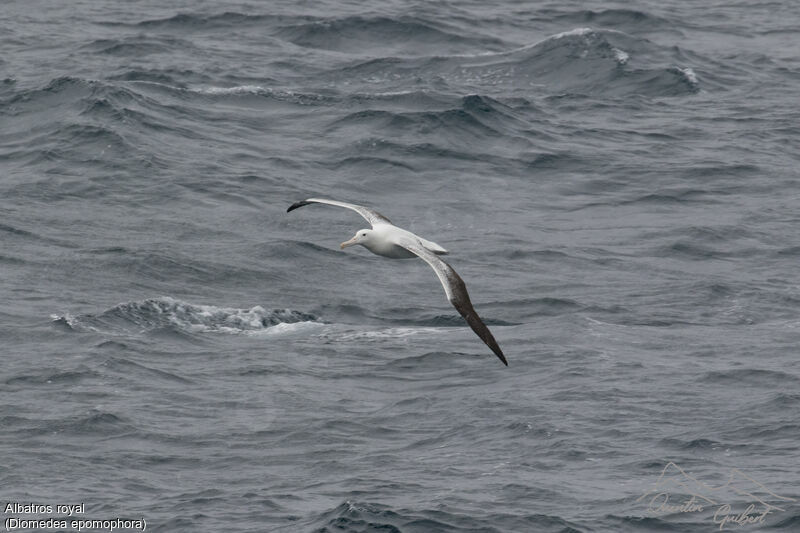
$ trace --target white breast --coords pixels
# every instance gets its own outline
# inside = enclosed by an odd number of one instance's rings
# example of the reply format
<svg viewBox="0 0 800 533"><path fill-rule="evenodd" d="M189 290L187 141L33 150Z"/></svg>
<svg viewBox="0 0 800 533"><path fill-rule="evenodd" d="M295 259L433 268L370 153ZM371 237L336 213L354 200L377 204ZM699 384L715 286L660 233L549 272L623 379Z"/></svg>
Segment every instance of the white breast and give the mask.
<svg viewBox="0 0 800 533"><path fill-rule="evenodd" d="M416 258L417 256L403 247L395 244L401 238L410 238L418 239L415 235L401 228L387 224L376 224L371 234L371 240L362 244L373 253L389 258L402 259Z"/></svg>

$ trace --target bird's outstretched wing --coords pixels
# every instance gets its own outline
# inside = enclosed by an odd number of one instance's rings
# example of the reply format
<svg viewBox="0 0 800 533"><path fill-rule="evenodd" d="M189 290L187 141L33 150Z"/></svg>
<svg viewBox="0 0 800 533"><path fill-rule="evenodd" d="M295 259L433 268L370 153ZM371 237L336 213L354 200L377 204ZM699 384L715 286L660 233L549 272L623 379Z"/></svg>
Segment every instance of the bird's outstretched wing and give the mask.
<svg viewBox="0 0 800 533"><path fill-rule="evenodd" d="M332 200L316 198L308 198L308 199L294 203L286 210L289 212L300 207L314 203L326 204L350 209L357 212L373 226L377 224L392 224L389 219L373 209L353 204Z"/></svg>
<svg viewBox="0 0 800 533"><path fill-rule="evenodd" d="M488 328L478 315L472 305L464 282L451 266L420 244L410 239L403 239L396 243L418 256L431 266L442 284L449 301L462 316L472 329L499 358L508 367L507 361L502 351Z"/></svg>

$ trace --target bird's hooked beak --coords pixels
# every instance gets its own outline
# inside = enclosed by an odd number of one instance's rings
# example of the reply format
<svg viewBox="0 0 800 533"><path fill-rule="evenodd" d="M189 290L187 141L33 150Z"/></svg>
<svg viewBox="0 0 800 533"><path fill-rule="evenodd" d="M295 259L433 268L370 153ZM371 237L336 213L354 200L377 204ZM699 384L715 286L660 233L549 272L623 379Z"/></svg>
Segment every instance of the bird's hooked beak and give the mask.
<svg viewBox="0 0 800 533"><path fill-rule="evenodd" d="M357 244L356 239L357 241L357 236L354 236L353 238L349 240L342 243L341 242L340 248L343 249L350 246Z"/></svg>

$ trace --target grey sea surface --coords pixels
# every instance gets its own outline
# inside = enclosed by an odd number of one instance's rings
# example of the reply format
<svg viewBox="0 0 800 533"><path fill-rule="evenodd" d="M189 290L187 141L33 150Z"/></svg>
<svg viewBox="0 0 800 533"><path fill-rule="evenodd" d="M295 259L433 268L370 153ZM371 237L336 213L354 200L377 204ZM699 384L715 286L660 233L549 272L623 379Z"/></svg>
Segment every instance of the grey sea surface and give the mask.
<svg viewBox="0 0 800 533"><path fill-rule="evenodd" d="M92 1L56 2L10 0L0 4L0 492L4 521L68 517L57 505L85 505L74 520L146 520L146 531L169 532L625 532L800 531L800 179L800 3L789 1L486 2ZM368 225L353 212L317 204L286 214L287 206L313 195L373 206L401 226L443 245L510 362L504 367L451 307L433 271L422 261L393 261L338 244ZM54 506L50 512L28 513L9 504ZM18 531L55 530L27 522Z"/></svg>

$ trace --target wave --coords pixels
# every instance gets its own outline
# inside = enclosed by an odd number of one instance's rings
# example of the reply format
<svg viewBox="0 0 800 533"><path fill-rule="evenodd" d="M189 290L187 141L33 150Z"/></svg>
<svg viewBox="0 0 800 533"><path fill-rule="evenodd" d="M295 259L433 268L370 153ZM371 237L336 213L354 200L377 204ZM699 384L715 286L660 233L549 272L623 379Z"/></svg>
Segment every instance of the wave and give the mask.
<svg viewBox="0 0 800 533"><path fill-rule="evenodd" d="M134 433L139 430L130 421L125 418L103 410L92 409L85 413L65 418L43 419L39 416L35 420L21 417L5 417L0 420L10 431L27 437L51 435L57 434L61 436L85 438L87 434L96 437L111 437Z"/></svg>
<svg viewBox="0 0 800 533"><path fill-rule="evenodd" d="M316 316L308 313L287 309L268 310L261 306L257 306L247 309L220 307L209 305L196 305L166 296L141 301L121 303L97 315L87 314L74 317L68 314L52 316L53 321L72 330L117 334L141 334L165 329L187 333L257 334L267 332L274 333L291 331L303 326L320 322Z"/></svg>
<svg viewBox="0 0 800 533"><path fill-rule="evenodd" d="M800 383L800 378L794 375L781 371L753 368L744 368L731 370L713 371L707 372L697 378L699 382L736 387L742 386L771 388L780 389L785 387L790 388L797 387Z"/></svg>
<svg viewBox="0 0 800 533"><path fill-rule="evenodd" d="M596 26L616 29L623 28L628 32L642 31L649 32L656 30L669 31L675 31L675 23L668 19L641 10L621 8L614 8L610 9L570 11L566 13L557 9L546 9L538 10L536 19L551 22L556 21L562 24L591 24Z"/></svg>
<svg viewBox="0 0 800 533"><path fill-rule="evenodd" d="M405 17L393 18L381 16L371 17L357 15L333 19L321 19L294 25L284 26L277 32L279 36L299 46L346 52L361 52L389 47L405 49L411 52L419 52L429 47L440 51L444 48L459 49L469 46L498 48L505 44L500 39L479 35L467 36L463 28L448 27L438 23L413 17Z"/></svg>
<svg viewBox="0 0 800 533"><path fill-rule="evenodd" d="M341 333L335 336L339 340L373 340L389 338L403 338L420 335L441 333L443 329L439 327L429 327L395 327L377 330L371 330ZM330 335L321 335L325 337Z"/></svg>
<svg viewBox="0 0 800 533"><path fill-rule="evenodd" d="M362 135L366 131L388 137L414 139L418 138L420 132L431 133L439 132L446 138L450 138L454 145L462 145L469 141L485 143L487 138L512 137L520 135L519 130L530 126L518 118L514 110L504 103L484 95L473 94L462 97L458 100L440 104L440 108L418 111L375 109L358 110L343 116L330 123L327 131L342 133L351 132Z"/></svg>
<svg viewBox="0 0 800 533"><path fill-rule="evenodd" d="M140 57L159 53L170 54L177 50L190 50L195 49L189 41L172 37L130 36L129 37L97 39L81 48L88 52L127 57L131 56Z"/></svg>
<svg viewBox="0 0 800 533"><path fill-rule="evenodd" d="M154 86L159 86L176 90L181 90L186 88L186 83L190 81L204 82L207 81L207 77L190 69L183 69L179 70L173 69L145 68L134 68L110 75L107 79L112 81L135 82L149 82Z"/></svg>
<svg viewBox="0 0 800 533"><path fill-rule="evenodd" d="M496 94L498 90L620 96L636 95L655 96L682 96L699 92L701 83L693 65L682 64L687 58L673 49L620 31L581 27L553 35L535 43L504 52L494 52L471 55L448 55L425 58L408 58L386 57L357 63L331 71L329 75L336 80L359 78L366 83L383 85L401 80L406 86L409 77L446 80L450 85L489 89Z"/></svg>
<svg viewBox="0 0 800 533"><path fill-rule="evenodd" d="M671 448L675 448L683 450L705 450L709 449L714 450L723 449L731 446L730 444L704 438L698 438L689 440L678 438L665 438L660 441L660 445Z"/></svg>
<svg viewBox="0 0 800 533"><path fill-rule="evenodd" d="M580 27L551 36L537 43L504 54L507 59L499 61L498 66L514 67L514 81L517 86L522 82L534 86L540 85L568 92L617 96L640 94L655 96L671 96L695 93L698 89L698 81L694 71L687 67L676 67L668 51L643 38L638 38L620 31Z"/></svg>
<svg viewBox="0 0 800 533"><path fill-rule="evenodd" d="M99 374L95 371L85 367L80 367L76 369L60 371L56 369L45 369L31 370L30 373L11 376L5 379L4 383L9 386L18 386L24 388L41 385L63 384L72 385L86 379L97 377Z"/></svg>
<svg viewBox="0 0 800 533"><path fill-rule="evenodd" d="M190 88L188 90L202 94L213 95L238 95L242 94L259 95L272 95L276 92L271 88L267 88L257 85L245 85L243 86L221 87L210 87Z"/></svg>
<svg viewBox="0 0 800 533"><path fill-rule="evenodd" d="M446 531L493 531L497 530L553 532L562 531L581 531L585 529L577 523L558 516L533 513L514 514L492 513L487 514L483 513L477 514L473 512L457 513L443 509L406 509L368 502L347 500L335 507L308 518L298 525L308 529L326 531L330 529L346 531Z"/></svg>
<svg viewBox="0 0 800 533"><path fill-rule="evenodd" d="M47 431L71 434L77 435L82 437L88 434L102 436L120 435L137 431L137 428L125 419L112 413L94 410L89 413L84 415L80 415L66 419L54 421L48 427Z"/></svg>
<svg viewBox="0 0 800 533"><path fill-rule="evenodd" d="M254 85L238 85L226 87L210 86L192 87L185 89L189 92L219 99L235 99L255 96L276 102L292 104L300 106L323 106L332 104L338 101L336 97L319 92L299 91Z"/></svg>
<svg viewBox="0 0 800 533"><path fill-rule="evenodd" d="M88 191L99 194L108 194L110 189L97 183L111 172L127 173L133 168L166 166L167 158L174 157L172 151L162 150L164 143L153 143L153 133L177 134L186 139L201 139L207 134L200 129L188 127L194 111L180 93L151 95L145 83L138 86L120 81L104 81L68 76L52 79L43 86L22 89L0 100L0 106L10 110L14 115L25 116L26 120L12 121L18 128L10 127L8 138L2 145L4 159L25 164L65 162L86 169L98 169L97 180L87 179L76 180L75 185L83 195ZM50 187L51 180L47 180L47 186L36 189L57 195L71 194L67 187Z"/></svg>
<svg viewBox="0 0 800 533"><path fill-rule="evenodd" d="M205 15L190 13L181 13L168 17L156 19L148 19L132 23L123 23L112 21L108 21L101 23L108 26L120 26L146 28L157 28L173 30L187 30L217 28L233 26L239 27L250 24L258 24L277 18L268 15L248 14L233 12L224 12L211 15Z"/></svg>
<svg viewBox="0 0 800 533"><path fill-rule="evenodd" d="M259 13L242 13L229 11L214 14L180 13L165 18L149 19L131 23L111 21L102 22L105 26L167 31L171 35L183 33L217 31L233 28L239 29L256 28L260 31L301 47L349 53L361 53L367 50L384 49L388 47L407 50L411 52L427 49L441 49L446 46L455 51L467 47L500 49L505 42L498 38L476 33L473 28L457 27L446 23L409 16L392 17L384 16L352 15L335 18L303 15L278 15Z"/></svg>

